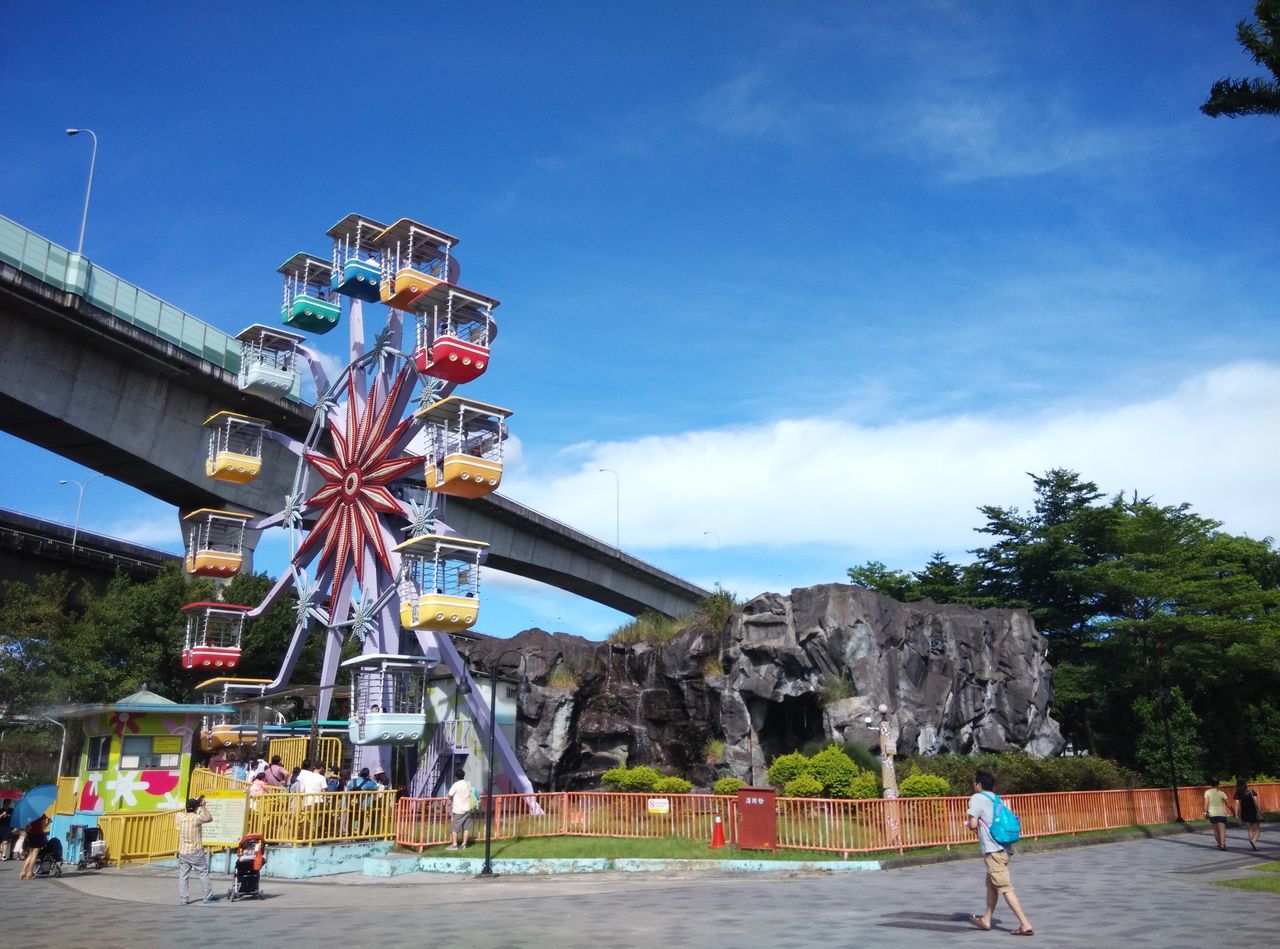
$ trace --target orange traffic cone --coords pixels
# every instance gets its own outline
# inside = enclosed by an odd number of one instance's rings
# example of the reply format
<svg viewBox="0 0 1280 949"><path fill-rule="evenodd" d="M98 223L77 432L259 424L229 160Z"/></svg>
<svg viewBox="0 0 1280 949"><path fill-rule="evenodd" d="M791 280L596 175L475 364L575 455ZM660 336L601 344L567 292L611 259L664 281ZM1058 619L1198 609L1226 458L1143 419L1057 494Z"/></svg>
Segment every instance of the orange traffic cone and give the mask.
<svg viewBox="0 0 1280 949"><path fill-rule="evenodd" d="M726 844L723 825L721 817L717 814L714 818L712 839L710 845L710 849L717 849L724 848Z"/></svg>

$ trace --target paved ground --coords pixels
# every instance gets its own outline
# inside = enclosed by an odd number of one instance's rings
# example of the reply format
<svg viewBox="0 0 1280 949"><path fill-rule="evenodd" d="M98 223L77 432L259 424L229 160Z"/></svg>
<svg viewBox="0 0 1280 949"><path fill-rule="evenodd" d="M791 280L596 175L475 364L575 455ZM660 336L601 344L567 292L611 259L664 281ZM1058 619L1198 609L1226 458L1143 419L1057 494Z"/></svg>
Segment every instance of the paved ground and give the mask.
<svg viewBox="0 0 1280 949"><path fill-rule="evenodd" d="M175 872L143 867L80 873L70 868L61 880L18 881L16 863L0 863L0 902L7 918L4 944L25 947L196 947L286 942L316 946L541 947L771 947L888 947L1005 945L1015 923L1006 909L997 911L998 932L981 933L963 921L982 906L981 864L967 861L865 874L664 876L605 874L550 878L462 879L416 874L385 883L351 875L304 882L266 881L266 901L177 906ZM1226 854L1216 851L1208 834L1193 834L1021 856L1014 860L1014 882L1037 929L1035 946L1103 946L1218 947L1275 945L1280 928L1280 896L1216 888L1211 881L1245 875L1246 868L1265 859L1280 859L1280 833L1264 839L1263 853L1253 855L1239 831ZM215 893L225 894L228 878L215 876Z"/></svg>

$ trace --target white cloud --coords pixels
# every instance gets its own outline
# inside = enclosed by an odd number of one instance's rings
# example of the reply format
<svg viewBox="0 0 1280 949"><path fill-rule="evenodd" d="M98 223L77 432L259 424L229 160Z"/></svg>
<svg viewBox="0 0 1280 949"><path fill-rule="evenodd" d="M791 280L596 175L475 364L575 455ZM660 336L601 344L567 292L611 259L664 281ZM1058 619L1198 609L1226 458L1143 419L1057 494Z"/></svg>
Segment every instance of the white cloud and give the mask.
<svg viewBox="0 0 1280 949"><path fill-rule="evenodd" d="M1024 505L1031 499L1028 473L1061 466L1074 469L1109 493L1135 489L1161 503L1190 502L1199 513L1223 520L1227 530L1264 537L1273 531L1278 511L1273 472L1280 453L1270 435L1280 427L1280 365L1238 362L1190 378L1161 396L1103 408L1019 412L1014 405L1002 411L874 425L819 414L750 426L573 446L561 456L574 470L540 477L527 468L504 489L533 508L611 541L614 530L614 480L596 470L605 466L620 472L621 544L632 551L705 547L704 530L716 530L724 547L834 545L881 551L880 560L929 549L962 550L973 546L979 504Z"/></svg>

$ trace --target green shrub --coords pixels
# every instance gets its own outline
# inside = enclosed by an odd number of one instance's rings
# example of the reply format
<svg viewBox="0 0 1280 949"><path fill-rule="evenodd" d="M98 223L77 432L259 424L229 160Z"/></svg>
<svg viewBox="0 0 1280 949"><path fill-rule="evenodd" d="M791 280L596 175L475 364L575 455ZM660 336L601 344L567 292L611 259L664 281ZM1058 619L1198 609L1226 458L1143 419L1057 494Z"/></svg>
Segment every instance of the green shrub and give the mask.
<svg viewBox="0 0 1280 949"><path fill-rule="evenodd" d="M747 786L746 782L736 777L726 777L716 781L713 787L713 793L717 795L735 795L740 788Z"/></svg>
<svg viewBox="0 0 1280 949"><path fill-rule="evenodd" d="M1280 783L1280 778L1275 777L1265 773L1262 773L1255 776L1249 784L1263 784Z"/></svg>
<svg viewBox="0 0 1280 949"><path fill-rule="evenodd" d="M899 782L899 792L901 797L941 797L950 795L950 784L946 779L936 775L923 774L914 768L911 773Z"/></svg>
<svg viewBox="0 0 1280 949"><path fill-rule="evenodd" d="M704 745L702 750L705 763L712 765L719 763L723 758L726 745L725 741L721 739L710 739Z"/></svg>
<svg viewBox="0 0 1280 949"><path fill-rule="evenodd" d="M801 754L811 757L833 744L846 754L858 765L860 769L873 771L878 773L881 767L880 760L868 747L855 741L834 742L829 739L816 739L805 744L798 750Z"/></svg>
<svg viewBox="0 0 1280 949"><path fill-rule="evenodd" d="M654 782L652 788L653 792L660 794L680 794L689 793L693 786L691 782L683 778L672 776L660 778Z"/></svg>
<svg viewBox="0 0 1280 949"><path fill-rule="evenodd" d="M631 768L621 766L606 771L601 777L602 786L612 790L627 792L644 792L653 791L655 783L664 777L661 773L649 766L639 766Z"/></svg>
<svg viewBox="0 0 1280 949"><path fill-rule="evenodd" d="M717 584L717 590L699 601L698 605L690 618L695 622L701 623L716 633L722 632L730 615L739 607L740 603L734 594L721 588Z"/></svg>
<svg viewBox="0 0 1280 949"><path fill-rule="evenodd" d="M652 791L657 781L665 777L659 772L650 766L637 766L626 770L619 790L629 792L647 792Z"/></svg>
<svg viewBox="0 0 1280 949"><path fill-rule="evenodd" d="M823 789L821 782L810 774L802 773L786 783L783 789L783 795L787 797L814 798L821 796Z"/></svg>
<svg viewBox="0 0 1280 949"><path fill-rule="evenodd" d="M678 621L652 611L647 611L616 630L609 637L610 642L624 645L644 642L661 644L670 641L679 630Z"/></svg>
<svg viewBox="0 0 1280 949"><path fill-rule="evenodd" d="M619 790L623 781L624 781L627 770L626 766L619 766L606 770L601 776L601 787L611 790Z"/></svg>
<svg viewBox="0 0 1280 949"><path fill-rule="evenodd" d="M1001 754L918 756L908 759L899 766L915 769L920 773L936 775L948 780L951 796L971 795L975 772L979 770L989 771L996 776L996 790L1001 794L1063 791L1123 789L1143 785L1140 777L1134 772L1119 766L1105 758L1090 756L1038 759L1021 752L1012 752Z"/></svg>
<svg viewBox="0 0 1280 949"><path fill-rule="evenodd" d="M879 777L876 773L869 771L860 771L857 776L850 784L848 797L855 799L871 799L880 797L882 790Z"/></svg>
<svg viewBox="0 0 1280 949"><path fill-rule="evenodd" d="M808 772L809 768L809 761L804 755L797 752L777 757L769 767L766 776L770 785L781 790L787 783Z"/></svg>
<svg viewBox="0 0 1280 949"><path fill-rule="evenodd" d="M558 689L576 689L579 683L579 677L577 671L570 665L562 663L556 666L548 675L547 684L549 688Z"/></svg>
<svg viewBox="0 0 1280 949"><path fill-rule="evenodd" d="M835 798L847 798L852 796L851 787L858 778L860 770L855 762L833 743L809 759L808 770L822 785L824 796Z"/></svg>
<svg viewBox="0 0 1280 949"><path fill-rule="evenodd" d="M823 677L820 690L821 704L825 706L841 700L855 696L856 692L852 679L846 675L829 675Z"/></svg>

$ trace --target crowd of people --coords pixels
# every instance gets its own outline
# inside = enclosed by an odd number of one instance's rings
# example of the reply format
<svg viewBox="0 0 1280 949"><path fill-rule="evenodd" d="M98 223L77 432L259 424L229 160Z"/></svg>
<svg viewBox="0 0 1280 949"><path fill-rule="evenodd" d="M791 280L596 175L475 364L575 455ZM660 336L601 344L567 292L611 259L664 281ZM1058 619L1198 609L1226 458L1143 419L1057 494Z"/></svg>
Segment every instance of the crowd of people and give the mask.
<svg viewBox="0 0 1280 949"><path fill-rule="evenodd" d="M389 790L391 786L389 779L381 766L374 769L363 768L353 774L350 769L329 768L323 763L305 759L290 772L282 765L280 755L273 755L269 763L254 751L230 754L220 751L209 760L207 767L210 771L248 782L250 797L258 797L271 788L314 794L322 792Z"/></svg>

